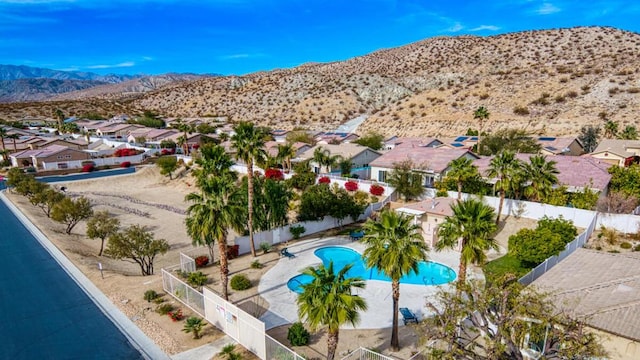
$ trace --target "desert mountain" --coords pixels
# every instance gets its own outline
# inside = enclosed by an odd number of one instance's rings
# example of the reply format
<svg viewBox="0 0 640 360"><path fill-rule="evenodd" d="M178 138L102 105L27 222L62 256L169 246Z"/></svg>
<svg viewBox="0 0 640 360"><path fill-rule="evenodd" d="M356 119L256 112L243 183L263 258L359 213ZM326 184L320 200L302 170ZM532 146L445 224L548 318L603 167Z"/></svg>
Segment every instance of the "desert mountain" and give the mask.
<svg viewBox="0 0 640 360"><path fill-rule="evenodd" d="M256 73L244 76L234 76L199 79L151 91L127 101L116 101L113 95L101 95L109 101L93 99L89 101L56 103L55 106L81 107L86 104L107 109L115 104L130 111L153 110L165 115L188 117L212 115L227 116L232 120L249 120L275 128L291 128L297 125L312 129L332 129L347 120L362 114L369 116L357 132L375 130L387 134L445 136L463 133L470 127L478 128L472 112L479 106L485 106L492 115L482 125L484 131L507 127L518 127L548 134L576 134L584 124L600 124L605 119L618 121L621 127L630 124L639 126L637 115L640 103L640 34L604 27L581 27L577 28L520 32L488 37L464 36L431 38L405 46L376 52L342 62L306 64L295 68ZM0 107L0 117L33 116L50 116L52 104L36 108L24 104L18 109L9 105Z"/></svg>

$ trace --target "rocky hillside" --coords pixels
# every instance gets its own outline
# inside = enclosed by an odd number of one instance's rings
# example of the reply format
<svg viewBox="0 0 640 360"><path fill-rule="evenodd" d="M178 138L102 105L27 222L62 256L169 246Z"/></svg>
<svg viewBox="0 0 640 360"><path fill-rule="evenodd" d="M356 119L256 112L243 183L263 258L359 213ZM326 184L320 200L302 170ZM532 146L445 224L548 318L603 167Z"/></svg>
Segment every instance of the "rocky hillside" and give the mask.
<svg viewBox="0 0 640 360"><path fill-rule="evenodd" d="M256 73L240 77L204 78L149 92L119 105L133 110L150 109L168 116L182 116L227 115L233 120L250 120L276 128L291 128L297 125L313 129L330 129L361 114L369 115L368 119L357 131L377 130L386 134L446 136L465 132L468 127L478 128L471 115L478 106L485 106L491 114L488 122L483 122L483 130L491 131L503 127L521 127L532 131L558 135L577 133L582 125L602 123L603 119L619 121L622 127L628 124L638 125L637 115L640 102L640 34L602 27L578 28L521 32L489 37L464 36L431 38L405 46L376 52L346 61L323 64L307 64L290 69ZM39 111L29 107L17 112L8 107L0 107L0 118ZM94 100L91 106L100 106L101 102Z"/></svg>

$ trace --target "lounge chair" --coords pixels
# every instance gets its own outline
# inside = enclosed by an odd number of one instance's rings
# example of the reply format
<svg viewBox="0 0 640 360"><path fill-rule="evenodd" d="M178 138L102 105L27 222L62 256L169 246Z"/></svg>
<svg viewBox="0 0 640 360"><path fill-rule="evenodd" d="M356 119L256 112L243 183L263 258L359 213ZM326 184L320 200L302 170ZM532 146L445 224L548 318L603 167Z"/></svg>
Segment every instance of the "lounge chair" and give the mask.
<svg viewBox="0 0 640 360"><path fill-rule="evenodd" d="M361 230L357 231L351 231L350 233L350 237L352 241L354 241L362 239L364 236L364 232Z"/></svg>
<svg viewBox="0 0 640 360"><path fill-rule="evenodd" d="M285 247L280 251L281 255L286 257L290 259L295 257L295 255L289 252L288 253L288 248Z"/></svg>
<svg viewBox="0 0 640 360"><path fill-rule="evenodd" d="M417 325L418 321L418 320L416 316L407 308L399 308L399 310L403 318L404 325L405 325L409 322L415 322Z"/></svg>

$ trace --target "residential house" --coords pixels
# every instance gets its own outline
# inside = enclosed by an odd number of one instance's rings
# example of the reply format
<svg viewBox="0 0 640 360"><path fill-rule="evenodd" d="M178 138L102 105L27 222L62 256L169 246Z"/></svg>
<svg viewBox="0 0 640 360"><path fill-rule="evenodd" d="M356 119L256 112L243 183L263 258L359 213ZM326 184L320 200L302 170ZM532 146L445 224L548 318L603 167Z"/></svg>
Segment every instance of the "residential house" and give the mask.
<svg viewBox="0 0 640 360"><path fill-rule="evenodd" d="M555 166L559 173L556 175L558 179L558 185L563 185L567 186L567 191L572 192L581 192L586 187L592 191L598 192L602 194L606 194L608 185L611 179L608 168L612 165L588 156L574 156L548 155L546 157L547 161L556 161ZM486 177L492 157L487 157L473 161L478 168L479 172ZM537 156L534 154L516 154L516 158L528 164L530 156Z"/></svg>
<svg viewBox="0 0 640 360"><path fill-rule="evenodd" d="M15 153L10 155L12 166L17 167L34 167L37 169L42 169L44 163L57 163L59 169L66 169L68 166L68 162L74 161L89 160L91 155L87 152L60 145L51 145L45 148L32 150L27 150Z"/></svg>
<svg viewBox="0 0 640 360"><path fill-rule="evenodd" d="M458 136L454 138L444 139L442 141L444 146L453 149L467 149L471 150L478 141L478 136L461 135L463 136Z"/></svg>
<svg viewBox="0 0 640 360"><path fill-rule="evenodd" d="M349 143L355 141L360 137L355 133L335 132L321 132L316 134L314 138L317 144L334 144Z"/></svg>
<svg viewBox="0 0 640 360"><path fill-rule="evenodd" d="M584 148L581 142L577 138L571 137L555 137L541 136L536 139L537 143L541 145L540 153L543 155L555 155L578 156L584 154Z"/></svg>
<svg viewBox="0 0 640 360"><path fill-rule="evenodd" d="M397 146L370 163L371 169L371 179L382 182L386 182L388 176L396 165L404 161L410 161L413 165L415 171L421 173L423 176L425 187L433 187L436 181L440 181L447 170L450 162L459 158L464 157L474 160L479 158L467 149L450 149L446 147L433 147L417 145L414 143L408 142Z"/></svg>
<svg viewBox="0 0 640 360"><path fill-rule="evenodd" d="M426 243L433 249L438 240L437 234L438 226L443 223L446 217L453 216L453 212L451 206L458 199L447 197L439 197L435 198L430 198L420 202L403 205L403 206L394 210L408 215L414 217L414 224L421 226L423 237Z"/></svg>
<svg viewBox="0 0 640 360"><path fill-rule="evenodd" d="M315 151L316 149L321 148L328 151L330 156L338 156L343 159L349 159L352 163L352 169L369 167L371 163L381 156L380 152L373 150L368 147L352 143L344 143L336 145L328 144L316 145L301 153L297 158L292 161L299 162L307 160L311 160L310 165L315 173L323 173L328 170L313 160ZM339 166L337 165L330 168L328 172L339 171Z"/></svg>
<svg viewBox="0 0 640 360"><path fill-rule="evenodd" d="M282 143L286 142L286 138L289 133L289 131L288 130L284 130L278 129L280 130L273 130L272 129L271 134L273 137L274 141L279 142L277 143Z"/></svg>
<svg viewBox="0 0 640 360"><path fill-rule="evenodd" d="M384 141L383 150L391 150L398 146L402 144L412 144L416 146L431 147L437 147L443 145L443 142L435 138L423 138L401 137L394 136Z"/></svg>
<svg viewBox="0 0 640 360"><path fill-rule="evenodd" d="M75 121L76 126L77 125L81 132L84 132L90 134L96 134L96 133L99 128L110 124L110 123L104 120L90 120L83 119Z"/></svg>
<svg viewBox="0 0 640 360"><path fill-rule="evenodd" d="M603 344L609 353L608 359L623 360L631 360L640 359L640 253L613 253L579 248L532 283L533 286L551 294L553 303L560 310L566 311L571 315L584 321L602 337Z"/></svg>
<svg viewBox="0 0 640 360"><path fill-rule="evenodd" d="M137 129L130 131L126 139L127 142L131 144L133 143L146 144L156 143L159 144L162 140L166 139L171 136L177 134L176 138L183 135L183 133L177 130L173 129L165 129L167 128L160 129L144 127L144 128Z"/></svg>
<svg viewBox="0 0 640 360"><path fill-rule="evenodd" d="M186 139L186 143L189 147L189 149L197 148L203 144L203 141L208 141L211 142L216 140L215 135L211 135L194 132L195 133L187 133ZM184 132L177 132L163 138L158 141L146 143L159 147L159 144L163 141L172 141L177 144L181 144L181 138L184 137ZM207 138L206 140L202 139Z"/></svg>
<svg viewBox="0 0 640 360"><path fill-rule="evenodd" d="M275 157L278 153L278 146L284 144L276 141L266 141L264 148L268 155ZM293 148L295 149L296 155L295 157L299 157L303 153L311 148L312 146L308 144L301 142L297 142L292 144Z"/></svg>
<svg viewBox="0 0 640 360"><path fill-rule="evenodd" d="M100 137L105 137L113 139L126 139L131 131L138 129L145 128L144 126L135 124L117 123L109 123L98 127L96 130L96 135Z"/></svg>
<svg viewBox="0 0 640 360"><path fill-rule="evenodd" d="M622 167L627 167L634 163L638 163L640 159L640 140L603 139L598 145L596 149L590 154L590 156L608 163Z"/></svg>

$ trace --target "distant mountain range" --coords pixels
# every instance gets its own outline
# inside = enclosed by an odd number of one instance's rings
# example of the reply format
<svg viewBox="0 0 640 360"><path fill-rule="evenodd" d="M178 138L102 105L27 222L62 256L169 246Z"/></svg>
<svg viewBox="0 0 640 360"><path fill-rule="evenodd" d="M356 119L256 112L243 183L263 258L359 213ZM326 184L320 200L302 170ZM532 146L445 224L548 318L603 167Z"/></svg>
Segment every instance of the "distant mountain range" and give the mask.
<svg viewBox="0 0 640 360"><path fill-rule="evenodd" d="M9 65L0 65L0 102L14 102L48 100L63 94L106 86L106 90L95 90L88 92L94 96L116 92L122 94L139 93L157 89L170 83L196 79L203 76L194 74L168 74L151 76L145 75L112 74L102 75L90 72L72 71L64 71L25 66ZM75 99L77 95L60 98L63 99ZM116 84L127 84L123 86L113 86Z"/></svg>

